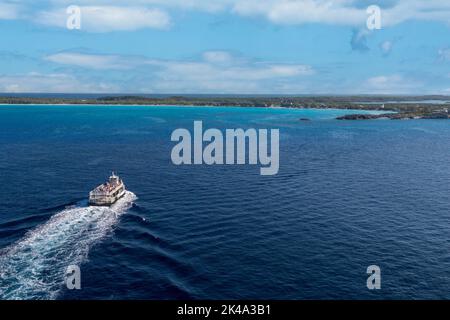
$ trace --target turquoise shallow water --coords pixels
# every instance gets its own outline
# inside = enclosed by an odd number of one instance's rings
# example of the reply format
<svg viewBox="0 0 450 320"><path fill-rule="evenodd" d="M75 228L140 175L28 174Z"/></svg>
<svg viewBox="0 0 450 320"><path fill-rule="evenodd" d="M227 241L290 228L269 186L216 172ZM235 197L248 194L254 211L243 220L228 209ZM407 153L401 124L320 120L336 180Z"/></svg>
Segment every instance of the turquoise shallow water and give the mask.
<svg viewBox="0 0 450 320"><path fill-rule="evenodd" d="M447 166L450 153L450 125L448 121L436 120L391 121L387 120L349 122L333 120L336 116L354 112L347 110L305 110L233 108L99 106L0 106L0 178L3 186L0 196L0 298L107 299L169 299L190 298L227 299L335 299L450 298L449 256L450 234L450 171ZM205 128L280 128L280 170L276 176L259 176L259 166L174 166L170 160L170 133L177 128L192 129L194 120L202 120ZM89 208L85 202L88 191L104 180L113 168L120 173L131 192L126 203L114 209ZM82 291L68 291L63 285L63 273L68 264L79 264L82 272ZM379 265L382 271L382 290L370 292L366 287L366 267L373 264ZM298 121L306 116L311 122Z"/></svg>

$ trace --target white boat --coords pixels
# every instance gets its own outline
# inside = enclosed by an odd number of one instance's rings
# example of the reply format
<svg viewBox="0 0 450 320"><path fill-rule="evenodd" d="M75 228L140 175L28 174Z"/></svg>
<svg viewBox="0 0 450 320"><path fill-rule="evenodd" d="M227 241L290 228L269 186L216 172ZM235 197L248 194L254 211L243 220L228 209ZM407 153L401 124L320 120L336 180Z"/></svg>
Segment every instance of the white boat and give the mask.
<svg viewBox="0 0 450 320"><path fill-rule="evenodd" d="M112 205L125 195L126 191L125 186L122 180L113 172L111 176L109 177L109 181L97 187L89 193L89 204L96 206L110 206Z"/></svg>

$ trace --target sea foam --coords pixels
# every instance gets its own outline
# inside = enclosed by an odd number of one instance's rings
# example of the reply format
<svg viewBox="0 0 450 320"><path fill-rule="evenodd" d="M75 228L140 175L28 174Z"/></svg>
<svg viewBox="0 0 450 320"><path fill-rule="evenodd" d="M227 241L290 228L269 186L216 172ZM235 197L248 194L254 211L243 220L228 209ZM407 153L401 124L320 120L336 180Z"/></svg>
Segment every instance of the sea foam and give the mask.
<svg viewBox="0 0 450 320"><path fill-rule="evenodd" d="M68 208L54 215L45 223L28 232L22 239L0 251L0 299L56 299L61 289L64 285L66 268L70 265L78 265L87 259L90 248L109 233L117 222L120 215L126 212L131 206L136 197L133 193L127 192L124 197L111 207L95 207L89 206Z"/></svg>

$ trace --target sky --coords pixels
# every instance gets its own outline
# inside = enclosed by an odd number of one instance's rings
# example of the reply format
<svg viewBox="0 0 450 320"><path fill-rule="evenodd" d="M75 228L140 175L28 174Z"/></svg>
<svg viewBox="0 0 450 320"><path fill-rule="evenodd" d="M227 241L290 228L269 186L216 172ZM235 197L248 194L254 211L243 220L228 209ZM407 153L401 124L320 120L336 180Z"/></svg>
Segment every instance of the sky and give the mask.
<svg viewBox="0 0 450 320"><path fill-rule="evenodd" d="M43 0L0 0L0 92L87 93L208 94L450 94L450 0L332 0L93 0L89 1ZM374 11L368 10L371 5L380 9L378 17ZM373 20L381 23L374 29Z"/></svg>

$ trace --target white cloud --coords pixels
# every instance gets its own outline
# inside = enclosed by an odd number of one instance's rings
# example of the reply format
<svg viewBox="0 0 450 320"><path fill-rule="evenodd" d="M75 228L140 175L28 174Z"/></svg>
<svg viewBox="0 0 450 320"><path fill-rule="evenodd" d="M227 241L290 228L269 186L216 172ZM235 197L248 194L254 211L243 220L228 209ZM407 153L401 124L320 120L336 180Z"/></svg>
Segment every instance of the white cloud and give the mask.
<svg viewBox="0 0 450 320"><path fill-rule="evenodd" d="M347 25L362 25L367 20L367 15L364 8L358 8L351 6L351 1L343 0L326 1L316 0L288 1L289 0L267 1L249 0L247 1L236 1L232 11L238 14L246 16L262 15L272 22L279 24L292 24L315 23L321 23Z"/></svg>
<svg viewBox="0 0 450 320"><path fill-rule="evenodd" d="M0 20L6 20L15 19L19 18L19 15L20 9L18 5L4 2L0 2Z"/></svg>
<svg viewBox="0 0 450 320"><path fill-rule="evenodd" d="M129 31L145 28L164 29L170 27L170 17L166 12L160 9L149 9L144 7L96 6L81 6L81 30L93 32ZM66 8L62 8L39 12L35 18L36 23L59 27L66 28L66 22L69 15L66 12Z"/></svg>
<svg viewBox="0 0 450 320"><path fill-rule="evenodd" d="M423 89L423 84L414 79L406 78L399 74L394 74L390 75L382 75L373 77L368 79L361 89L361 92L365 93L380 94L407 94L416 92L420 89Z"/></svg>
<svg viewBox="0 0 450 320"><path fill-rule="evenodd" d="M6 75L0 76L0 92L17 93L43 92L58 93L84 93L89 92L96 93L113 92L118 89L116 86L102 82L98 83L93 83L77 79L71 75L63 74L44 74L33 72L32 73L16 75Z"/></svg>
<svg viewBox="0 0 450 320"><path fill-rule="evenodd" d="M209 51L204 53L203 54L203 59L208 62L213 63L224 63L226 64L231 62L235 59L229 52L221 51Z"/></svg>
<svg viewBox="0 0 450 320"><path fill-rule="evenodd" d="M365 26L368 16L366 10L368 5L373 3L367 2L367 6L361 5L359 1L353 0L270 0L266 1L250 0L246 1L242 0L235 0L231 10L238 14L248 16L262 16L266 18L270 21L279 24L290 24L319 23L343 25L358 26L358 27ZM448 22L450 21L450 1L446 0L431 0L427 1L419 0L399 0L397 1L390 1L390 6L381 7L382 27L393 25L409 20L430 20Z"/></svg>
<svg viewBox="0 0 450 320"><path fill-rule="evenodd" d="M450 49L446 48L444 49L440 49L438 50L438 54L439 60L444 61L450 61Z"/></svg>
<svg viewBox="0 0 450 320"><path fill-rule="evenodd" d="M194 10L199 10L213 13L222 11L226 9L229 5L233 4L234 0L136 0L135 2L140 4L153 5L157 5L169 7L174 8Z"/></svg>
<svg viewBox="0 0 450 320"><path fill-rule="evenodd" d="M88 69L92 72L110 70L126 70L128 77L133 77L142 87L133 90L141 90L181 92L225 92L229 93L244 92L264 92L264 90L275 90L272 84L289 78L293 80L312 75L316 72L311 66L299 64L285 64L255 61L234 56L228 52L222 51L209 51L203 53L200 60L188 60L184 61L151 59L143 57L86 54L82 53L59 53L43 58L50 62L67 66ZM270 82L273 87L268 87Z"/></svg>
<svg viewBox="0 0 450 320"><path fill-rule="evenodd" d="M229 80L240 81L255 81L287 77L304 76L313 74L314 70L310 66L290 64L286 65L259 63L248 65L235 65L225 68L221 66L203 62L165 62L160 65L162 65L164 74L159 74L167 79L178 79L182 78L194 81L208 80L211 81L225 81Z"/></svg>
<svg viewBox="0 0 450 320"><path fill-rule="evenodd" d="M391 8L382 10L383 21L386 26L398 24L408 20L418 20L433 21L450 22L450 1L446 0L429 0L425 1L419 0L400 0Z"/></svg>
<svg viewBox="0 0 450 320"><path fill-rule="evenodd" d="M368 5L373 3L367 2L367 6L361 5L360 1L354 0L270 0L266 1L250 0L235 0L232 11L238 14L249 16L262 16L275 23L280 24L290 24L319 23L358 26L365 26L368 16L366 10ZM389 1L390 6L381 6L381 11L382 27L393 25L409 20L429 20L446 22L450 22L450 1L446 0L398 0L396 1Z"/></svg>
<svg viewBox="0 0 450 320"><path fill-rule="evenodd" d="M381 51L382 49L383 54L388 55L392 50L393 46L393 42L391 41L385 41L380 44Z"/></svg>
<svg viewBox="0 0 450 320"><path fill-rule="evenodd" d="M45 60L56 63L61 64L93 69L124 69L141 68L147 66L159 67L163 70L167 71L168 75L173 74L181 74L192 77L196 76L201 77L205 76L209 77L237 78L249 80L257 80L281 77L290 77L306 75L310 75L314 73L313 68L307 65L297 64L283 64L260 62L254 62L240 58L237 58L225 51L208 51L203 53L201 61L189 61L167 60L150 59L141 57L110 55L87 54L72 52L66 52L54 54L44 57Z"/></svg>
<svg viewBox="0 0 450 320"><path fill-rule="evenodd" d="M365 27L368 16L366 9L369 4L374 4L369 1L348 0L187 0L80 0L75 3L82 6L84 26L84 30L98 32L105 32L119 30L127 31L143 28L151 28L164 29L169 27L171 23L167 11L186 10L207 12L213 14L230 13L246 17L261 17L275 24L283 25L291 24L319 23L324 24L353 26L358 28ZM382 27L398 24L408 20L417 20L450 22L450 0L390 0L379 3L381 9ZM46 1L48 10L30 13L29 18L38 16L38 22L55 26L65 27L66 11L67 6L74 4L72 0L52 0ZM18 17L9 9L3 14L10 18ZM29 11L33 11L33 7L29 6Z"/></svg>
<svg viewBox="0 0 450 320"><path fill-rule="evenodd" d="M68 52L63 52L61 53L53 54L45 57L44 59L48 61L60 64L69 65L73 66L86 68L103 70L110 69L129 69L133 67L130 61L126 61L119 56L113 55L98 55L78 53Z"/></svg>
<svg viewBox="0 0 450 320"><path fill-rule="evenodd" d="M215 0L211 1L203 0L136 0L127 2L145 5L155 5L173 8L197 10L212 12L230 12L243 16L259 16L277 24L291 24L320 23L361 27L365 26L368 15L366 10L369 5L378 4L377 1L373 2L365 1L365 6L358 0L240 0ZM394 25L411 19L422 20L429 20L450 22L450 0L392 0L381 2L382 26Z"/></svg>
<svg viewBox="0 0 450 320"><path fill-rule="evenodd" d="M47 0L46 2L56 7L66 7L70 5L76 5L85 6L89 5L104 6L108 5L113 6L145 7L161 7L173 9L203 11L213 13L226 11L240 0L79 0L75 1L71 0Z"/></svg>

